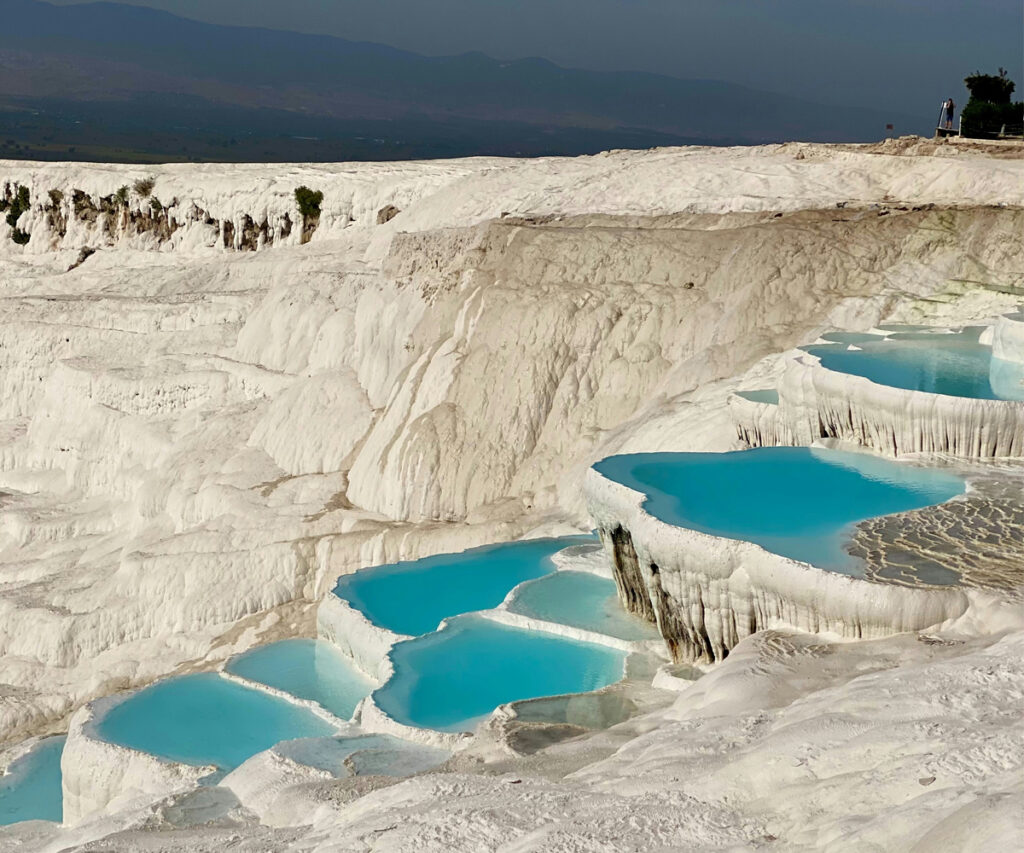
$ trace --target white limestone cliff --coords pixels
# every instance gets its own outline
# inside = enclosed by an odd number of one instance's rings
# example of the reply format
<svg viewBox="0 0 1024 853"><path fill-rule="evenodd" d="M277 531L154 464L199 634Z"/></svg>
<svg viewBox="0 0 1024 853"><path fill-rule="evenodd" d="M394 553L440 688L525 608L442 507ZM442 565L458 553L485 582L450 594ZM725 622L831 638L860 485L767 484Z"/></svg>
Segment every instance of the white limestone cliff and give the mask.
<svg viewBox="0 0 1024 853"><path fill-rule="evenodd" d="M590 470L585 485L588 507L615 568L616 584L625 609L656 623L675 661L720 661L743 639L759 631L778 629L803 631L847 639L862 639L933 628L963 616L971 605L970 593L960 588L909 588L886 585L827 571L770 552L753 543L714 536L663 522L644 510L645 495Z"/></svg>
<svg viewBox="0 0 1024 853"><path fill-rule="evenodd" d="M794 436L796 443L806 444L821 438L835 438L861 444L892 456L924 452L966 457L1024 457L1024 401L970 399L883 386L862 377L839 373L823 367L817 358L805 353L790 361L779 385L779 436Z"/></svg>

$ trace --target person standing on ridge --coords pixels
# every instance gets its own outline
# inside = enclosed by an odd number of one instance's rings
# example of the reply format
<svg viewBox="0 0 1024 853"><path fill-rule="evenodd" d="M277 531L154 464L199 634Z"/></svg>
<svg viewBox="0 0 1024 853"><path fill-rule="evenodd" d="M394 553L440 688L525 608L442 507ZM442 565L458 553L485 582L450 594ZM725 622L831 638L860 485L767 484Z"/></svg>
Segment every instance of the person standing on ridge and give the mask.
<svg viewBox="0 0 1024 853"><path fill-rule="evenodd" d="M955 106L954 100L950 96L944 104L946 115L946 121L945 125L946 129L952 129Z"/></svg>

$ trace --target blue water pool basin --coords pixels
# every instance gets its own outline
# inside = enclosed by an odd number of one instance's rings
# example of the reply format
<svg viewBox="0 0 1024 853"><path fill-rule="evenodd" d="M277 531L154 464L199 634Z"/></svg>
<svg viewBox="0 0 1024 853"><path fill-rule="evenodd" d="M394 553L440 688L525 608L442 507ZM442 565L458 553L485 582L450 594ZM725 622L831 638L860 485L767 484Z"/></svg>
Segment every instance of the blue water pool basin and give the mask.
<svg viewBox="0 0 1024 853"><path fill-rule="evenodd" d="M913 466L870 455L813 448L771 447L725 453L654 453L610 457L593 466L599 473L646 495L644 507L651 515L670 524L717 536L753 542L774 553L844 574L860 574L861 565L844 550L855 522L941 503L965 492L964 479L941 470Z"/></svg>
<svg viewBox="0 0 1024 853"><path fill-rule="evenodd" d="M894 332L887 337L860 343L854 349L838 344L807 346L806 351L819 359L823 367L837 372L864 377L878 384L902 389L967 398L997 400L1024 400L1024 366L992 358L992 348L978 342L982 329L973 327L956 332L922 331Z"/></svg>
<svg viewBox="0 0 1024 853"><path fill-rule="evenodd" d="M661 637L655 627L643 620L626 612L622 607L613 581L587 572L571 571L559 571L545 577L528 582L518 589L508 606L510 611L538 619L575 627L631 641L655 640Z"/></svg>
<svg viewBox="0 0 1024 853"><path fill-rule="evenodd" d="M736 391L738 396L751 402L778 405L779 401L779 395L777 390L773 389L757 389L753 390Z"/></svg>
<svg viewBox="0 0 1024 853"><path fill-rule="evenodd" d="M407 776L433 769L450 757L450 750L404 740L387 734L365 734L361 735L288 741L275 747L273 751L298 763L328 772L337 777L357 775Z"/></svg>
<svg viewBox="0 0 1024 853"><path fill-rule="evenodd" d="M60 763L65 737L59 736L43 739L7 768L7 773L0 778L0 825L7 825L28 820L45 820L59 823L62 819L62 783Z"/></svg>
<svg viewBox="0 0 1024 853"><path fill-rule="evenodd" d="M443 619L456 615L496 607L516 585L555 570L550 556L564 548L593 541L589 535L505 543L477 548L455 554L447 554L370 568L342 577L333 592L360 611L374 624L400 634L415 636L435 630Z"/></svg>
<svg viewBox="0 0 1024 853"><path fill-rule="evenodd" d="M214 673L202 673L166 679L137 692L108 710L97 722L97 735L106 741L183 763L198 765L213 764L223 771L232 769L253 755L281 741L297 738L324 737L335 733L335 727L303 707L265 693L236 684Z"/></svg>
<svg viewBox="0 0 1024 853"><path fill-rule="evenodd" d="M279 689L297 697L314 701L341 719L350 719L359 701L372 691L374 684L356 669L349 659L344 656L331 644L320 640L300 638L286 640L258 647L231 660L226 667L227 672Z"/></svg>
<svg viewBox="0 0 1024 853"><path fill-rule="evenodd" d="M545 633L512 628L474 615L455 618L444 630L398 644L390 653L396 670L391 680L373 694L375 702L385 713L405 725L451 732L472 731L477 722L505 702L542 696L590 691L612 684L623 677L624 653L604 646L573 641Z"/></svg>

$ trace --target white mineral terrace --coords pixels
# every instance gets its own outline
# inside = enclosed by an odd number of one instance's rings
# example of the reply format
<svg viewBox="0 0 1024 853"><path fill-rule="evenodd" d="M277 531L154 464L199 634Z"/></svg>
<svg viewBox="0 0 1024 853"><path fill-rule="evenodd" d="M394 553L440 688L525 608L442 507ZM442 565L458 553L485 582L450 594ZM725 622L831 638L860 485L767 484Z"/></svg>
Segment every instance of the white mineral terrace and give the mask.
<svg viewBox="0 0 1024 853"><path fill-rule="evenodd" d="M861 333L887 324L982 325L996 358L1024 364L1024 162L1009 150L904 139L869 146L787 145L717 149L697 147L530 160L484 158L416 163L128 166L0 161L0 189L28 187L32 203L15 224L31 238L21 247L0 222L0 771L29 754L40 736L68 733L61 760L64 824L28 820L0 827L1 851L385 851L541 853L608 850L985 851L1023 848L1024 628L1020 550L1004 520L1017 524L1024 404L904 392L825 369L799 350L832 329ZM401 725L366 699L350 723L281 690L222 673L231 657L282 638L327 638L378 686L387 682L396 636L332 594L338 578L361 569L512 540L582 533L595 527L636 574L623 597L652 617L668 643L626 640L516 612L512 598L482 614L492 622L592 643L625 665L627 679L587 694L533 699L500 706L468 736ZM962 542L964 523L999 541L968 568L984 582L915 587L876 570L869 580L833 574L744 543L665 524L643 510L641 495L590 470L595 461L623 453L728 452L744 446L806 444L825 435L929 464L927 452L978 457L966 498L862 531L861 545ZM340 735L280 742L211 780L209 770L105 742L99 723L131 691L193 673L248 687ZM607 558L586 550L558 558L559 570L609 572ZM300 184L325 193L320 216L302 216L293 195ZM779 405L736 397L739 389L779 389ZM132 186L149 176L155 185L144 198Z"/></svg>
<svg viewBox="0 0 1024 853"><path fill-rule="evenodd" d="M813 353L800 353L791 357L776 384L779 404L757 402L735 394L728 402L741 440L749 446L806 445L823 438L834 438L865 446L890 456L929 453L975 458L1024 457L1024 401L959 397L883 385L864 377L842 373L824 367ZM993 356L1011 363L1024 363L1024 322L1020 313L998 316L986 336L992 340Z"/></svg>

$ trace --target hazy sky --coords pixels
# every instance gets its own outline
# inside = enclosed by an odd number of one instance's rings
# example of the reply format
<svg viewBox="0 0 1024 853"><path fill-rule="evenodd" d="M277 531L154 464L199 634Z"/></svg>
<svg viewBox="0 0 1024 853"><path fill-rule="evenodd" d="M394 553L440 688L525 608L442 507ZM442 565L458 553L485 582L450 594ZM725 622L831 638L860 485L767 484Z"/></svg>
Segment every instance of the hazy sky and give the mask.
<svg viewBox="0 0 1024 853"><path fill-rule="evenodd" d="M963 104L963 76L977 69L993 73L998 66L1008 67L1018 86L1018 97L1024 87L1024 2L1020 0L542 0L256 0L134 0L138 3L204 21L320 33L383 43L427 54L447 54L478 50L499 58L542 56L563 65L600 70L647 70L680 77L721 79L816 100L876 107L921 115L937 112L940 100L950 95ZM64 5L85 0L50 0Z"/></svg>

